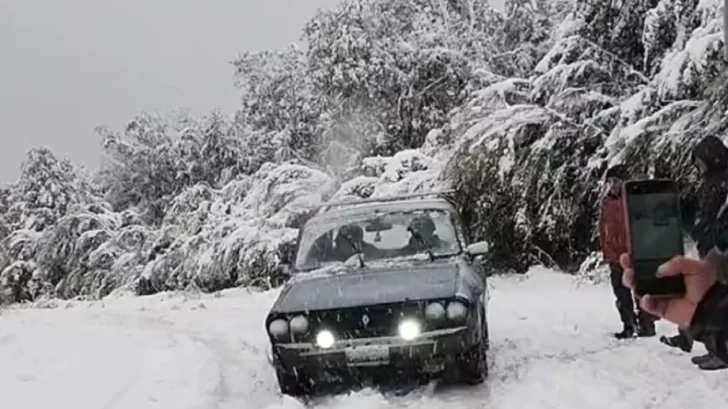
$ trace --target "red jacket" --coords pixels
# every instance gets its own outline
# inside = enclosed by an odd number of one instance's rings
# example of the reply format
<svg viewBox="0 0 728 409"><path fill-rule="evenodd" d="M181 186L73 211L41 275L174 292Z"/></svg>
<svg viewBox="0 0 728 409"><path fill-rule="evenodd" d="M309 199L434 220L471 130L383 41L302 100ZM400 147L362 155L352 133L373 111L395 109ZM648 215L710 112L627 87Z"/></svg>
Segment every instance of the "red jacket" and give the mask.
<svg viewBox="0 0 728 409"><path fill-rule="evenodd" d="M619 263L620 256L628 251L626 226L625 224L623 204L621 197L608 194L604 199L602 203L599 221L599 238L604 260L609 263Z"/></svg>

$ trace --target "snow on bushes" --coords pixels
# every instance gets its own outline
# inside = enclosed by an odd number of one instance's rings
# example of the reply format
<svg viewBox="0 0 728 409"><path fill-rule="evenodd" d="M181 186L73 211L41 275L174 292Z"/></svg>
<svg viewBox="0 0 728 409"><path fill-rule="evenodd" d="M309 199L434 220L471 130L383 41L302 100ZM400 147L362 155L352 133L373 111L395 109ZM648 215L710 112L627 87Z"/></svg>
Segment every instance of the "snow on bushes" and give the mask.
<svg viewBox="0 0 728 409"><path fill-rule="evenodd" d="M595 226L601 176L610 164L626 163L634 174L675 178L683 187L688 223L697 179L689 160L690 149L706 133L723 134L728 127L728 122L721 118L728 104L721 80L716 78L721 62L720 14L715 12L718 3L664 0L648 3L626 0L618 10L613 4L579 1L557 36L552 48L534 68L529 87L524 84L512 102L493 89L513 90L513 85L506 80L477 92L455 113L444 131L457 148L448 165L448 174L458 191L458 197L478 239L485 238L494 242L494 255L503 267L521 271L536 262L576 271L596 247ZM670 29L677 35L657 38L654 34ZM617 46L642 41L638 47Z"/></svg>
<svg viewBox="0 0 728 409"><path fill-rule="evenodd" d="M665 100L686 99L700 97L703 91L720 73L723 65L722 60L723 44L722 21L712 20L692 32L684 48L669 52L662 61L662 68L656 78L656 84L661 98Z"/></svg>
<svg viewBox="0 0 728 409"><path fill-rule="evenodd" d="M66 161L59 161L47 150L32 150L19 182L0 191L0 301L24 301L43 296L100 297L120 288L141 294L189 288L211 291L240 284L268 288L280 282L281 263L293 257L297 230L317 203L327 200L346 200L455 188L455 198L474 239L491 241L493 267L521 272L536 262L590 275L598 264L595 224L603 173L610 164L625 162L635 174L675 177L684 188L686 208L691 206L697 178L689 162L690 147L708 132L722 137L728 129L728 91L722 71L721 0L628 0L600 3L589 0L507 1L506 14L497 13L484 2L421 0L414 1L346 0L335 9L318 13L303 30L310 47L242 54L234 64L242 96L241 109L229 118L216 114L199 119L182 116L170 119L141 114L120 133L102 130L105 156L102 169L93 181Z"/></svg>
<svg viewBox="0 0 728 409"><path fill-rule="evenodd" d="M252 285L270 288L278 270L280 257L290 257L291 246L297 236L297 227L312 205L319 203L332 194L335 188L334 180L322 172L292 163L277 165L268 163L248 179L231 182L225 189L217 190L201 183L186 189L172 201L160 230L166 233L151 252L150 258L136 284L140 293L185 288L192 285L208 292L237 285Z"/></svg>
<svg viewBox="0 0 728 409"><path fill-rule="evenodd" d="M45 231L17 230L6 239L6 247L12 259L19 260L7 266L0 277L0 287L5 298L16 301L29 300L44 294L66 298L81 297L101 297L124 285L140 294L196 287L210 292L237 285L255 285L269 288L274 285L281 258L290 257L299 226L312 206L325 200L335 192L337 186L333 178L318 170L293 163L274 164L268 163L250 177L243 176L229 183L222 189L215 189L203 182L186 188L171 200L159 227L148 226L134 211L113 212L108 205L91 204L73 209Z"/></svg>
<svg viewBox="0 0 728 409"><path fill-rule="evenodd" d="M292 260L299 228L317 205L331 198L360 198L391 193L429 190L439 175L439 162L416 150L407 150L390 157L361 157L354 155L352 162L354 177L343 184L332 175L311 164L297 160L280 163L266 162L252 175L241 174L218 189L203 181L184 188L166 202L159 224L152 224L143 215L143 210L132 207L122 211L114 211L111 205L92 195L60 212L40 206L23 206L49 214L55 221L39 231L19 228L8 235L2 246L5 261L0 279L0 298L4 301L28 301L39 297L100 298L122 288L141 294L190 288L212 291L239 285L269 288L281 284L281 262ZM37 226L37 214L26 212L11 220L18 219L17 226ZM67 203L48 198L43 204Z"/></svg>
<svg viewBox="0 0 728 409"><path fill-rule="evenodd" d="M493 245L493 252L504 268L523 271L536 260L555 265L552 246L559 246L559 241L550 242L558 236L574 237L564 244L568 247L571 241L580 239L577 231L584 221L574 215L583 203L574 197L585 197L589 191L570 162L589 159L594 149L594 143L582 137L572 127L561 124L558 117L545 108L534 105L516 105L505 109L494 111L469 127L459 138L459 146L448 168L448 176L452 179L462 211L476 236L490 241ZM574 255L565 250L560 262L567 262ZM563 152L564 157L555 157L551 154L556 150Z"/></svg>
<svg viewBox="0 0 728 409"><path fill-rule="evenodd" d="M604 261L600 252L594 252L587 257L580 265L575 278L577 285L586 284L596 284L611 283L610 268Z"/></svg>

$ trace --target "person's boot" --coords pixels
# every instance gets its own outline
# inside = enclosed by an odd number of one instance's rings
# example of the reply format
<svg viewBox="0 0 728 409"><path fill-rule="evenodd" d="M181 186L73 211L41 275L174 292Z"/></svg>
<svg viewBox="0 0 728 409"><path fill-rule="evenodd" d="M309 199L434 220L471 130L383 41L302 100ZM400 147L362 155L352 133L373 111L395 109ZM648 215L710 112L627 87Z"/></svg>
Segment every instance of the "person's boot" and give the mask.
<svg viewBox="0 0 728 409"><path fill-rule="evenodd" d="M696 365L700 365L702 363L709 361L712 357L713 356L709 354L705 354L703 355L695 356L691 358L691 362Z"/></svg>
<svg viewBox="0 0 728 409"><path fill-rule="evenodd" d="M671 347L678 348L685 352L691 352L692 348L692 343L685 337L681 334L670 337L661 336L659 341Z"/></svg>
<svg viewBox="0 0 728 409"><path fill-rule="evenodd" d="M728 369L728 364L727 364L718 358L714 356L710 356L710 358L702 363L698 364L698 366L701 370L705 370L709 371L716 370Z"/></svg>
<svg viewBox="0 0 728 409"><path fill-rule="evenodd" d="M638 333L638 337L652 337L656 335L655 324L655 317L641 310L638 315L638 320L639 326Z"/></svg>
<svg viewBox="0 0 728 409"><path fill-rule="evenodd" d="M633 338L635 334L635 330L631 327L627 327L626 325L622 331L614 334L615 339L624 339Z"/></svg>
<svg viewBox="0 0 728 409"><path fill-rule="evenodd" d="M639 337L652 337L656 335L654 321L646 318L641 320L638 330L637 335Z"/></svg>
<svg viewBox="0 0 728 409"><path fill-rule="evenodd" d="M648 326L644 328L641 327L638 332L637 335L639 337L652 337L656 335L656 332L654 326L650 327L651 326Z"/></svg>

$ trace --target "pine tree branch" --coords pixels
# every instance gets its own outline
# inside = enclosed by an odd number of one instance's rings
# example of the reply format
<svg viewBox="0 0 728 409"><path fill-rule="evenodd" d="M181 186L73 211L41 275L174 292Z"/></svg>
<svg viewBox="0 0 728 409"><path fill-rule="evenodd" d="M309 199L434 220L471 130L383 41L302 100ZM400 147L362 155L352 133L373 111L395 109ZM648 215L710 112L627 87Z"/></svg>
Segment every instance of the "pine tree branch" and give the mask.
<svg viewBox="0 0 728 409"><path fill-rule="evenodd" d="M613 53L603 48L590 40L583 38L579 38L583 41L595 48L608 55L615 60L627 68L630 72L630 73L634 74L640 78L640 80L647 84L650 82L650 79L641 72L637 70L629 63L623 59L619 57Z"/></svg>
<svg viewBox="0 0 728 409"><path fill-rule="evenodd" d="M555 110L551 108L543 106L543 110L544 109L551 114L557 117L562 121L576 128L580 128L580 127L585 125L590 127L594 129L598 132L609 137L610 133L603 129L591 123L587 122L583 124L579 124L570 118L566 115Z"/></svg>

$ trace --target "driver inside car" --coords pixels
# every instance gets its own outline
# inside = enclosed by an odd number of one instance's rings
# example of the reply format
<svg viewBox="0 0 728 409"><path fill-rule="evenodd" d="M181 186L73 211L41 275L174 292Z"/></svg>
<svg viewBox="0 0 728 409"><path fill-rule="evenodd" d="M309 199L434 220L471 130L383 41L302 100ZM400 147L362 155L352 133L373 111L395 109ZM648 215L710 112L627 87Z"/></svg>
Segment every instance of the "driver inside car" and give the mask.
<svg viewBox="0 0 728 409"><path fill-rule="evenodd" d="M408 230L411 234L407 248L409 250L420 251L437 249L442 246L442 241L439 236L435 233L436 227L432 219L426 215L422 215L412 220L408 227Z"/></svg>
<svg viewBox="0 0 728 409"><path fill-rule="evenodd" d="M335 238L336 248L335 252L337 260L344 262L357 253L361 253L365 256L370 255L377 251L376 247L364 241L364 231L360 226L353 224L343 226L339 230L336 239Z"/></svg>

